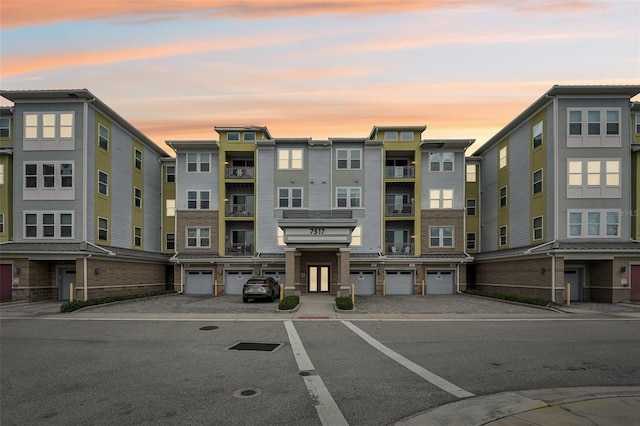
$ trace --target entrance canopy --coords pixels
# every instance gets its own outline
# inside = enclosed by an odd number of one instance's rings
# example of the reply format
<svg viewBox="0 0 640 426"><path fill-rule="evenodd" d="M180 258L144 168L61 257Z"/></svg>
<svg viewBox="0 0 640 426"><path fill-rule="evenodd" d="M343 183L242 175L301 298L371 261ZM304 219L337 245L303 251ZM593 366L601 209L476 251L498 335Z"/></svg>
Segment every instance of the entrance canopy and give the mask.
<svg viewBox="0 0 640 426"><path fill-rule="evenodd" d="M352 218L352 213L350 210L324 211L288 211L283 212L283 218L278 220L278 224L284 233L284 242L288 247L311 248L344 248L350 245L353 231L357 225L357 220Z"/></svg>

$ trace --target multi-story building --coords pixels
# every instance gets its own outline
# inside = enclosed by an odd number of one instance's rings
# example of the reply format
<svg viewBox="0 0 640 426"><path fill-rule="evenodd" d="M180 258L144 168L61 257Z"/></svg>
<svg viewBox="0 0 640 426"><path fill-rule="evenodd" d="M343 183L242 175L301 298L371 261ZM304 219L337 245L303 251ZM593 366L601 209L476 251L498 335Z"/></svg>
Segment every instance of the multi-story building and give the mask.
<svg viewBox="0 0 640 426"><path fill-rule="evenodd" d="M11 299L69 299L73 283L75 298L84 299L115 294L137 293L166 288L167 264L167 256L162 254L161 213L161 159L168 155L148 138L87 90L46 90L12 91L2 90L0 95L15 103L8 113L3 108L0 132L2 147L0 168L5 169L3 178L13 189L12 196L2 184L2 213L5 221L0 248L1 254L3 299L8 286Z"/></svg>
<svg viewBox="0 0 640 426"><path fill-rule="evenodd" d="M274 276L289 292L336 293L353 282L356 294L452 293L466 284L464 263L471 260L464 249L464 152L472 140L420 140L426 126L374 127L369 137L316 140L308 138L273 138L266 127L215 127L220 140L204 141L167 141L176 152L176 253L172 260L181 266L176 269L176 287L187 293L206 294L239 294L248 277L255 275Z"/></svg>
<svg viewBox="0 0 640 426"><path fill-rule="evenodd" d="M630 299L630 289L640 287L640 244L637 240L638 212L638 137L637 112L633 129L630 99L640 92L640 86L554 86L475 152L467 164L474 164L476 156L480 159L479 218L480 228L468 228L468 232L479 232L480 253L476 254L472 273L476 287L485 291L516 293L550 298L559 302L566 299L615 302Z"/></svg>

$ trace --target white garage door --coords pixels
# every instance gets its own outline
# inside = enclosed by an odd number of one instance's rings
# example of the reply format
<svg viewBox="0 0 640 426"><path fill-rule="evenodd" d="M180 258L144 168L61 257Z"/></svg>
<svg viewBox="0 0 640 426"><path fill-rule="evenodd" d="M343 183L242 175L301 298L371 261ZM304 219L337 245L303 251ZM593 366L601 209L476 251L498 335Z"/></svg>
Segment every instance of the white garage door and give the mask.
<svg viewBox="0 0 640 426"><path fill-rule="evenodd" d="M285 285L286 281L286 278L285 271L263 271L263 275L266 277L271 277L275 279L280 285Z"/></svg>
<svg viewBox="0 0 640 426"><path fill-rule="evenodd" d="M243 286L252 275L252 271L225 271L225 283L224 281L225 294L229 294L238 295L242 294L242 290Z"/></svg>
<svg viewBox="0 0 640 426"><path fill-rule="evenodd" d="M454 271L427 271L427 294L437 295L438 294L454 294Z"/></svg>
<svg viewBox="0 0 640 426"><path fill-rule="evenodd" d="M211 270L198 271L190 270L186 272L186 277L184 289L184 293L188 295L208 295L213 294L213 274Z"/></svg>
<svg viewBox="0 0 640 426"><path fill-rule="evenodd" d="M413 271L386 271L386 295L409 295L413 294L414 288L414 280Z"/></svg>
<svg viewBox="0 0 640 426"><path fill-rule="evenodd" d="M355 295L376 295L376 271L351 271L350 275L350 279L349 286L351 283L355 284Z"/></svg>

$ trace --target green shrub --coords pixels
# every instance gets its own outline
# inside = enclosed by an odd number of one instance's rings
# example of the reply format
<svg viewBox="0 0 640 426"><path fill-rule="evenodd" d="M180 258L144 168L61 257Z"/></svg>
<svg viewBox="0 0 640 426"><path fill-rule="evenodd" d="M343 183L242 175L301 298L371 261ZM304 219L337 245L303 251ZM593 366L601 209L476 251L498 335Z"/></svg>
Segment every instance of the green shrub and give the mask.
<svg viewBox="0 0 640 426"><path fill-rule="evenodd" d="M163 290L165 291L146 292L148 293L111 296L87 300L85 301L76 300L72 302L66 302L61 305L60 310L61 313L68 313L89 306L97 305L132 299L151 297L167 294L171 294L175 291L169 291Z"/></svg>
<svg viewBox="0 0 640 426"><path fill-rule="evenodd" d="M518 295L502 293L497 293L485 292L477 290L468 289L464 292L467 294L482 296L512 301L529 304L550 307L554 307L559 305L551 301L551 299L540 297L535 297Z"/></svg>
<svg viewBox="0 0 640 426"><path fill-rule="evenodd" d="M289 295L291 296L285 296L280 302L278 308L280 310L291 310L295 308L299 303L299 296L293 295Z"/></svg>
<svg viewBox="0 0 640 426"><path fill-rule="evenodd" d="M352 310L353 308L353 302L351 298L352 297L336 297L335 299L336 307L341 310Z"/></svg>

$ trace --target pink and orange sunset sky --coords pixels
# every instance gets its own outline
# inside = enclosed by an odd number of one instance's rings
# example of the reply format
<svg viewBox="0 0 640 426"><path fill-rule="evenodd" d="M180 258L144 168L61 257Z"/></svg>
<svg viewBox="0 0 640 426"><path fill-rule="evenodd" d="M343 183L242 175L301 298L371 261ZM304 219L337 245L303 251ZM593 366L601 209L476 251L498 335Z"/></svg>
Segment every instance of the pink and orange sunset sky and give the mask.
<svg viewBox="0 0 640 426"><path fill-rule="evenodd" d="M0 0L0 83L3 90L86 88L166 150L165 140L188 139L217 139L213 126L266 125L274 137L332 137L367 136L374 125L428 125L423 137L476 139L478 147L555 84L640 84L640 2L596 0L142 0ZM2 106L12 104L0 98Z"/></svg>

